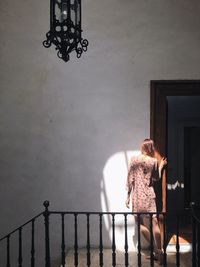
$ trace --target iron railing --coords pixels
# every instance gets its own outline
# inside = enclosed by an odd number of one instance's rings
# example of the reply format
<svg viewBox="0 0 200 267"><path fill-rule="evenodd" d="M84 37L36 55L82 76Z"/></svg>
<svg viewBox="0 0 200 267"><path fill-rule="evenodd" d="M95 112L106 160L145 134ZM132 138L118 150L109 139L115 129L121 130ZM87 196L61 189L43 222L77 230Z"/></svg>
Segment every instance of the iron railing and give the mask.
<svg viewBox="0 0 200 267"><path fill-rule="evenodd" d="M191 202L190 204L191 210L190 208L192 220L192 267L200 267L200 218L200 211L199 207L196 206L195 203Z"/></svg>
<svg viewBox="0 0 200 267"><path fill-rule="evenodd" d="M66 215L73 215L73 224L69 227L73 227L74 239L73 244L74 256L74 261L73 266L78 267L79 266L79 247L78 216L85 216L86 222L86 238L85 242L86 254L85 252L86 264L88 267L92 266L91 259L91 238L92 234L90 221L92 216L98 216L98 225L99 243L98 247L99 253L99 259L95 266L104 267L104 251L103 228L103 220L104 216L110 216L112 233L111 248L112 253L111 256L111 266L117 266L116 253L116 231L115 229L116 225L115 220L118 215L123 216L124 238L124 266L126 267L130 266L130 254L128 240L128 225L127 221L128 217L134 215L137 219L137 232L138 236L137 245L137 266L142 267L142 251L140 227L141 227L141 219L143 215L148 215L150 219L150 257L149 262L151 267L153 267L155 259L154 254L153 229L152 220L154 213L140 213L108 212L93 212L49 211L49 202L45 200L44 204L45 210L33 218L0 239L0 245L4 245L6 248L6 260L5 267L12 267L11 262L12 254L10 248L12 240L12 236L17 233L18 237L18 254L17 261L14 266L23 267L23 228L28 225L31 227L30 256L30 262L29 266L33 267L37 267L35 259L35 222L39 217L44 216L44 239L45 255L39 255L39 257L44 257L45 267L51 267L51 253L50 230L50 218L54 215L60 217L61 231L60 258L61 267L66 267L66 235L65 231ZM200 221L194 205L191 205L190 216L192 223L192 258L191 267L200 267ZM166 267L168 262L167 246L168 242L167 225L168 215L164 213L155 214L162 219L163 227L163 266ZM176 240L176 249L175 266L180 267L180 254L179 231L180 216L176 215L176 228L175 232ZM0 266L4 267L1 263L2 256L0 254Z"/></svg>

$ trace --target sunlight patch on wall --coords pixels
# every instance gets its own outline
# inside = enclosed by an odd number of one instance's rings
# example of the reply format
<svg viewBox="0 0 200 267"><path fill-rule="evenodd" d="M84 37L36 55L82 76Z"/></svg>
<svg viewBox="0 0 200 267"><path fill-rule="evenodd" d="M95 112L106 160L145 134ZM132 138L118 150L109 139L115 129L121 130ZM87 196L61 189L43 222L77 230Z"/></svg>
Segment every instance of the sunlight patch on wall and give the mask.
<svg viewBox="0 0 200 267"><path fill-rule="evenodd" d="M125 202L127 194L126 187L126 183L128 167L131 157L140 153L140 151L136 150L134 151L122 151L115 154L110 157L107 161L103 170L103 179L101 182L101 203L102 211L107 212L131 212L131 209L126 209ZM124 216L120 215L116 215L115 220L116 248L119 250L124 250L124 241L125 237L124 228ZM135 227L134 218L131 214L128 217L128 237L129 249L135 250L136 246L135 239ZM112 219L110 215L104 216L104 221L106 228L109 233L110 240L112 240Z"/></svg>

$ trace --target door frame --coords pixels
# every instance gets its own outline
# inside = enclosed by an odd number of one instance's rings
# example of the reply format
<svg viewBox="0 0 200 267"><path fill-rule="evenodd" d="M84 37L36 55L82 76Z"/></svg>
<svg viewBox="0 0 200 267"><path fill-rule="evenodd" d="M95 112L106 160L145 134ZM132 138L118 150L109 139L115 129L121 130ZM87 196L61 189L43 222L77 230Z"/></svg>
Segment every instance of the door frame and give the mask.
<svg viewBox="0 0 200 267"><path fill-rule="evenodd" d="M167 156L167 96L200 96L200 80L151 80L150 83L150 138L154 140L155 144L156 152L156 157L158 158L158 162L163 156ZM167 211L167 200L166 202L167 194L166 186L167 182L167 175L165 170L163 174L162 180L155 189L158 200L162 198L162 201L157 201L158 211Z"/></svg>

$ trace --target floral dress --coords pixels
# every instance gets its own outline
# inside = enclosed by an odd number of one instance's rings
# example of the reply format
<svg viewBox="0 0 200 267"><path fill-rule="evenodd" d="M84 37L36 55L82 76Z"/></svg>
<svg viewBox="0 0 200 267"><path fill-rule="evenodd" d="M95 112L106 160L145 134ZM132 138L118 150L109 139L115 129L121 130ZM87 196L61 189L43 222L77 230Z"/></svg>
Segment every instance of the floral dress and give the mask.
<svg viewBox="0 0 200 267"><path fill-rule="evenodd" d="M132 195L132 212L156 212L157 210L156 209L155 194L153 186L153 182L159 179L158 164L156 159L152 157L141 155L134 157L131 160L129 167L126 186L127 186L128 193Z"/></svg>

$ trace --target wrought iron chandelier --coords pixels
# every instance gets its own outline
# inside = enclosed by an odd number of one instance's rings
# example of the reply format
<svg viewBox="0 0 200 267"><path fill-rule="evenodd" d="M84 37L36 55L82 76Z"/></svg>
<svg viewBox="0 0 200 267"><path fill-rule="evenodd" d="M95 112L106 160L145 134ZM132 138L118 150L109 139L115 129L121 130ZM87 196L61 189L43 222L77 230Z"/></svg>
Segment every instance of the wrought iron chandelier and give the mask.
<svg viewBox="0 0 200 267"><path fill-rule="evenodd" d="M50 0L50 29L46 35L46 39L43 43L44 47L49 48L53 43L55 46L56 51L57 49L57 54L59 58L63 59L66 63L70 58L69 54L75 50L78 58L80 58L83 52L87 51L88 44L88 40L82 38L81 19L81 0Z"/></svg>

